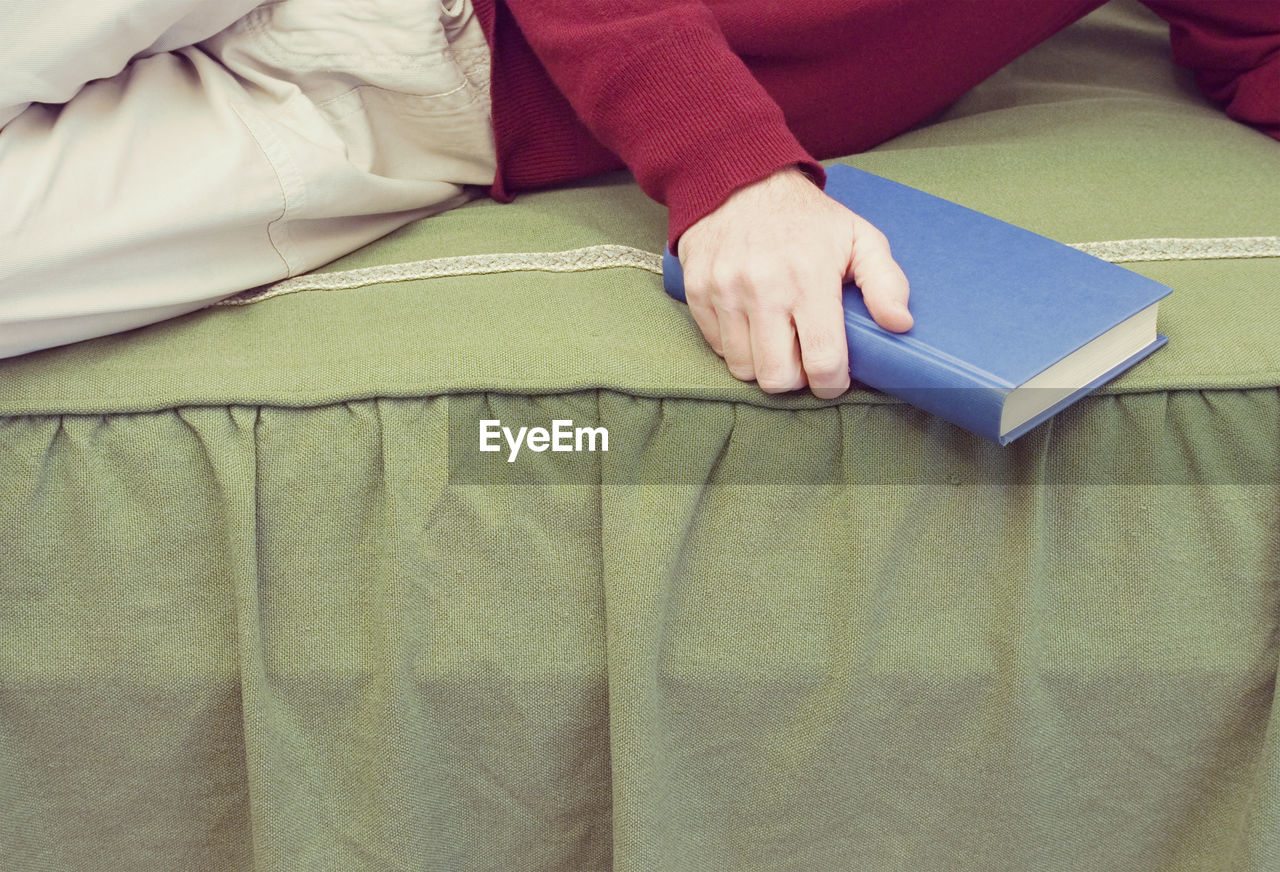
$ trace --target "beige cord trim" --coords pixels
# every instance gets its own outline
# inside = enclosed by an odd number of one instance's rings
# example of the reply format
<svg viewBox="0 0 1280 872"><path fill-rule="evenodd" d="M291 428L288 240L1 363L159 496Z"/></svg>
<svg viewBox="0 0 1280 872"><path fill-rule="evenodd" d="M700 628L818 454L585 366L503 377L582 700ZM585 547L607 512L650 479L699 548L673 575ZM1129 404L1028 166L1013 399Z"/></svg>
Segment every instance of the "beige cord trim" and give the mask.
<svg viewBox="0 0 1280 872"><path fill-rule="evenodd" d="M1260 236L1255 237L1201 238L1157 238L1078 243L1071 246L1112 263L1271 257L1280 257L1280 236Z"/></svg>
<svg viewBox="0 0 1280 872"><path fill-rule="evenodd" d="M635 268L661 275L661 255L628 246L606 244L555 252L506 253L435 258L428 260L301 276L237 294L213 305L220 306L241 306L296 292L345 290L383 283L457 276L533 271L544 272L581 272L612 268ZM1192 238L1157 238L1078 243L1072 247L1113 263L1270 257L1280 257L1280 236L1266 237Z"/></svg>
<svg viewBox="0 0 1280 872"><path fill-rule="evenodd" d="M445 277L531 271L552 272L580 272L611 268L637 268L661 275L661 256L632 247L617 245L598 245L566 251L492 254L449 257L336 272L304 275L261 288L243 292L214 304L224 306L245 305L295 292L344 290L382 283Z"/></svg>

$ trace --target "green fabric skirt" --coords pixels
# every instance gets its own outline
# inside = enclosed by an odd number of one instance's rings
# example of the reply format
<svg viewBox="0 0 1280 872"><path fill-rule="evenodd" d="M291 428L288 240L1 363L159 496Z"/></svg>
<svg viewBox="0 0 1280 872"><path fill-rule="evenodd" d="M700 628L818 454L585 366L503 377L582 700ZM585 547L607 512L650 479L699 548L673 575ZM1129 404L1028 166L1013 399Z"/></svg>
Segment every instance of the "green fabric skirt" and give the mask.
<svg viewBox="0 0 1280 872"><path fill-rule="evenodd" d="M1110 5L1007 68L930 124L848 161L1072 243L1165 239L1132 268L1174 287L1159 316L1169 346L1005 449L865 388L833 401L767 394L732 379L652 270L665 230L662 211L619 174L502 205L484 201L408 227L310 277L145 329L0 362L0 869L36 870L518 870L522 872L856 870L883 872L1269 872L1280 867L1280 718L1273 717L1280 569L1280 261L1266 252L1280 224L1280 144L1222 117L1169 62L1163 26L1136 7ZM609 451L505 453L479 450L481 421L606 427Z"/></svg>

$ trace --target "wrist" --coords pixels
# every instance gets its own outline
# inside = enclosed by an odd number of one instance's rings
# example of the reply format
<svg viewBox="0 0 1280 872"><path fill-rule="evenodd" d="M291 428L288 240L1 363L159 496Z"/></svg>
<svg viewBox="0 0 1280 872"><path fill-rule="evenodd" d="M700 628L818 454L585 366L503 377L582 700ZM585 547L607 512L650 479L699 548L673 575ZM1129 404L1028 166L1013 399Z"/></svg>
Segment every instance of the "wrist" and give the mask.
<svg viewBox="0 0 1280 872"><path fill-rule="evenodd" d="M820 188L825 184L825 172L821 165L802 153L782 154L771 149L758 153L742 153L731 162L697 168L682 175L681 181L669 190L668 242L673 252L677 251L679 239L688 228L716 210L735 193L760 181L782 173L781 185L798 188L796 176Z"/></svg>

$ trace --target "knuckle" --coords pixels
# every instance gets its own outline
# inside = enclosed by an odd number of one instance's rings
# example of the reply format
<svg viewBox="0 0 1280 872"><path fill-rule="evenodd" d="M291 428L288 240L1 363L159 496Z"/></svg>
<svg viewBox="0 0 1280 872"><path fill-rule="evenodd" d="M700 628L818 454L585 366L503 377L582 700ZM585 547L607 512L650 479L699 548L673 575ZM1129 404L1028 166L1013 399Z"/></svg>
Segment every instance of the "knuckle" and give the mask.
<svg viewBox="0 0 1280 872"><path fill-rule="evenodd" d="M742 293L736 286L716 285L709 290L709 304L718 312L745 312L748 307L747 302L744 298Z"/></svg>
<svg viewBox="0 0 1280 872"><path fill-rule="evenodd" d="M855 240L855 246L865 249L876 249L887 250L889 245L889 241L886 235L880 230L874 226L869 224L864 224L862 230Z"/></svg>
<svg viewBox="0 0 1280 872"><path fill-rule="evenodd" d="M772 259L757 259L748 264L747 272L751 284L757 287L766 288L774 288L791 284L790 272L784 264Z"/></svg>
<svg viewBox="0 0 1280 872"><path fill-rule="evenodd" d="M763 294L755 301L754 308L759 312L777 315L785 315L793 312L799 302L799 297L794 288L774 288Z"/></svg>
<svg viewBox="0 0 1280 872"><path fill-rule="evenodd" d="M791 270L784 264L773 260L757 260L716 267L713 271L710 283L710 296L717 306L736 310L775 311L790 311L799 299L799 288Z"/></svg>
<svg viewBox="0 0 1280 872"><path fill-rule="evenodd" d="M799 373L789 367L769 366L763 369L757 369L756 380L761 389L768 393L780 393L795 389L798 385Z"/></svg>
<svg viewBox="0 0 1280 872"><path fill-rule="evenodd" d="M737 290L742 285L743 271L736 263L721 261L711 266L707 274L709 285L713 293L723 293Z"/></svg>
<svg viewBox="0 0 1280 872"><path fill-rule="evenodd" d="M756 368L756 380L763 388L767 385L771 386L780 383L783 374L779 368L773 365L765 364Z"/></svg>
<svg viewBox="0 0 1280 872"><path fill-rule="evenodd" d="M802 321L798 319L798 336L801 346L803 358L806 363L822 361L834 365L839 365L843 359L847 359L847 345L844 334L834 322L840 316L840 312L834 312L825 319L820 315L809 313Z"/></svg>
<svg viewBox="0 0 1280 872"><path fill-rule="evenodd" d="M685 295L686 301L692 306L709 306L712 298L713 286L708 273L692 273L686 272L684 277Z"/></svg>
<svg viewBox="0 0 1280 872"><path fill-rule="evenodd" d="M801 295L796 286L791 283L764 286L753 301L753 308L759 312L774 315L790 316L801 303Z"/></svg>
<svg viewBox="0 0 1280 872"><path fill-rule="evenodd" d="M841 375L847 368L847 363L835 355L829 354L811 355L805 359L806 368L811 376L820 376L827 377Z"/></svg>
<svg viewBox="0 0 1280 872"><path fill-rule="evenodd" d="M810 315L802 319L798 317L798 337L806 356L811 355L833 354L835 349L838 336L827 327L820 319Z"/></svg>

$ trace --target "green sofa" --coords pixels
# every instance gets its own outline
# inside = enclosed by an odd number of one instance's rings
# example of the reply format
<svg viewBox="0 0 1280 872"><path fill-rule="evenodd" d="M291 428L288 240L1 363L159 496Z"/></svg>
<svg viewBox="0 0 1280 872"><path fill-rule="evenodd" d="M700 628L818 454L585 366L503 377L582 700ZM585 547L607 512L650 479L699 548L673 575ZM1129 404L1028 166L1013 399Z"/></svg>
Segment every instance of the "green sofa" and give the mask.
<svg viewBox="0 0 1280 872"><path fill-rule="evenodd" d="M685 872L874 870L878 872L1266 872L1280 868L1280 718L1274 718L1280 564L1280 143L1224 117L1170 61L1165 26L1134 3L1112 3L1004 69L930 123L846 161L1076 245L1081 243L1175 289L1159 312L1168 347L1004 449L868 389L827 402L802 394L771 396L731 378L657 275L665 215L622 173L503 205L484 200L407 227L319 271L153 327L0 362L0 866L3 870ZM479 452L479 421L521 425L567 420L609 429L609 452Z"/></svg>

